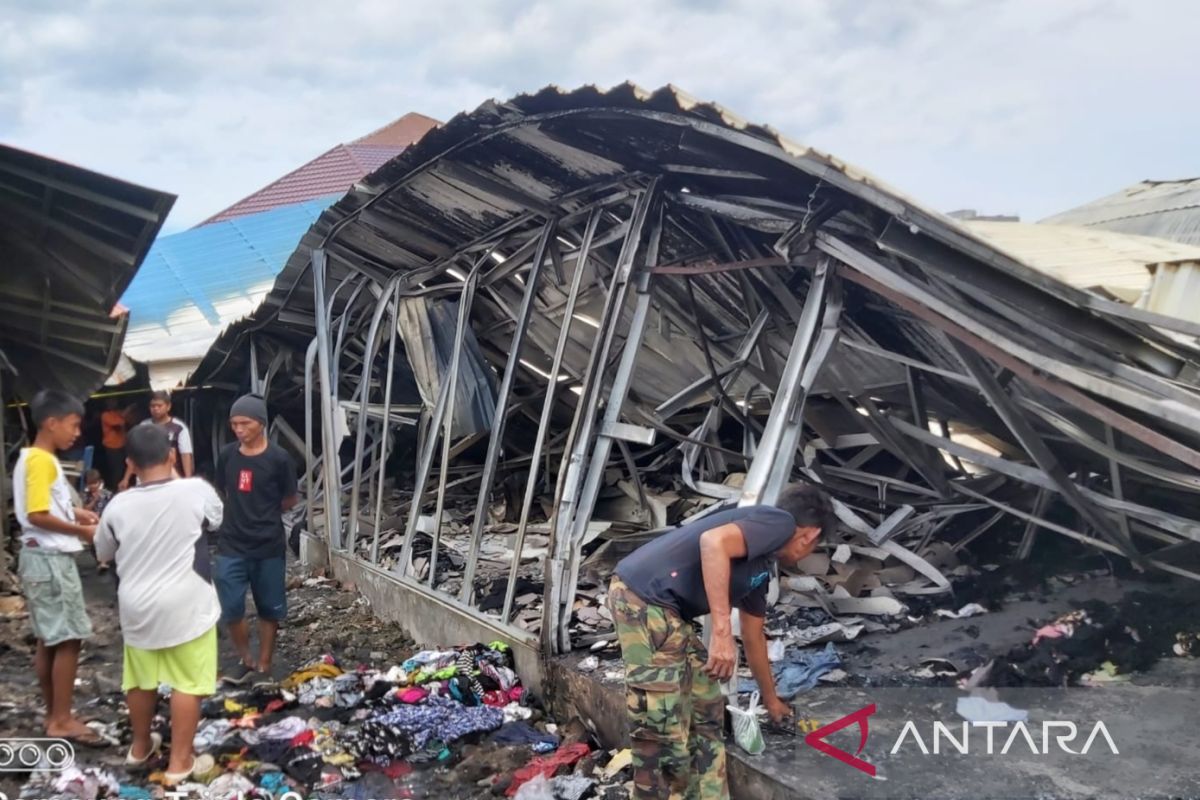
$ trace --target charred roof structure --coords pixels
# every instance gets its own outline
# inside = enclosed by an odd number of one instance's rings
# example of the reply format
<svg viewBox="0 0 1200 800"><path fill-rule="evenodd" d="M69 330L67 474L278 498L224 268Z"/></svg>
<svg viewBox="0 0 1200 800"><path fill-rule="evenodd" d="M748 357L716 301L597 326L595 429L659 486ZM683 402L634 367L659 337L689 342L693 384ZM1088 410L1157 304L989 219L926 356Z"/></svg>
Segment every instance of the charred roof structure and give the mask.
<svg viewBox="0 0 1200 800"><path fill-rule="evenodd" d="M327 518L331 550L459 613L484 615L494 627L543 650L564 651L581 643L571 630L583 560L600 528L641 534L726 504L768 502L791 480L817 481L832 490L843 529L833 537L878 560L895 559L908 571L891 591L934 594L950 587L929 554L932 542L959 549L1013 521L1026 557L1040 532L1050 531L1152 568L1198 578L1185 559L1200 534L1200 396L1195 387L1199 325L1141 310L1059 282L852 167L669 87L651 93L626 84L610 91L548 89L463 113L361 182L311 227L256 314L226 331L201 364L194 382L267 389L276 407L308 405L310 523ZM542 580L541 624L512 619L521 578ZM487 545L496 526L495 499L507 490L509 524L499 549ZM501 574L502 597L485 616L481 601L492 575ZM447 524L455 491L469 494L457 530ZM612 507L632 509L618 526Z"/></svg>

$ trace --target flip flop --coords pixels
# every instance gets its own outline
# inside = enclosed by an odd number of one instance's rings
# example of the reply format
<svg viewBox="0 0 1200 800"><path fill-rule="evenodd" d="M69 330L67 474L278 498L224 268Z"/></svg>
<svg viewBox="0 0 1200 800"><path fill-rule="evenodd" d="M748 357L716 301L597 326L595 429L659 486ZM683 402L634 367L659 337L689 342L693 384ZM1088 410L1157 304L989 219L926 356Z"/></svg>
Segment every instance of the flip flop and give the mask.
<svg viewBox="0 0 1200 800"><path fill-rule="evenodd" d="M102 749L111 746L110 742L95 732L90 730L90 736L82 735L65 735L52 737L70 742L74 745L96 749Z"/></svg>

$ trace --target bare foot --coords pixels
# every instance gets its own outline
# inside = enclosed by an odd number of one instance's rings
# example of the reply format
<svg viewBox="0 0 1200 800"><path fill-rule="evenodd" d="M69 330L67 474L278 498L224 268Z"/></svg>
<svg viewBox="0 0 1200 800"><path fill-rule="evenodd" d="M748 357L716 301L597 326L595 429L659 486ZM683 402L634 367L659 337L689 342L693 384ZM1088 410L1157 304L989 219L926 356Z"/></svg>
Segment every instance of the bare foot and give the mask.
<svg viewBox="0 0 1200 800"><path fill-rule="evenodd" d="M48 737L68 739L73 742L86 745L99 746L106 744L104 739L79 719L72 717L65 723L54 722L48 723L46 727L46 733Z"/></svg>

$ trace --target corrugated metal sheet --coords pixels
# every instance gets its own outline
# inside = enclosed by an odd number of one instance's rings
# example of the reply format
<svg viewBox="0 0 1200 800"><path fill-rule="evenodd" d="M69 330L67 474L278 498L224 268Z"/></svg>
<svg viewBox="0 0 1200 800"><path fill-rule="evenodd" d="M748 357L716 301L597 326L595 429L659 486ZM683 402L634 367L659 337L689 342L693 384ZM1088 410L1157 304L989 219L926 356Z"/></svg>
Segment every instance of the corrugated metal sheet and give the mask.
<svg viewBox="0 0 1200 800"><path fill-rule="evenodd" d="M333 260L333 282L347 263L383 282L394 271L405 272L441 262L465 243L481 240L499 227L576 190L632 174L671 173L677 202L702 210L705 203L740 203L739 222L772 237L789 230L815 199L839 203L864 201L910 228L1028 282L1073 305L1087 308L1086 292L1050 280L1021 260L988 244L973 231L920 204L872 176L829 155L786 139L770 127L751 124L716 104L702 103L671 86L652 92L627 83L607 91L589 87L570 92L554 87L506 101L485 103L472 113L459 115L364 180L326 212L308 232L254 318L225 332L197 370L197 379L241 380L245 372L243 337L252 328L288 329L271 321L285 307L301 318L312 308L309 259L312 248L325 244ZM656 335L647 336L640 386L649 402L668 396L703 373L701 354L693 342L673 341L663 350L671 356L655 359ZM660 251L661 264L691 259L697 249L694 238L666 231ZM557 326L552 313L531 323L531 339L545 351ZM859 373L860 380L882 384L894 379L895 365L873 363L874 370ZM568 365L586 357L588 342L581 332L566 348ZM306 341L312 330L308 325L293 329L295 341ZM501 329L492 339L501 352L508 332ZM551 288L545 299L548 308L561 299ZM787 341L772 341L777 354L787 353ZM729 173L727 165L736 160L742 167ZM725 276L710 284L737 282Z"/></svg>
<svg viewBox="0 0 1200 800"><path fill-rule="evenodd" d="M1135 302L1149 287L1152 276L1151 268L1158 264L1200 260L1200 247L1188 245L1148 236L1139 236L1070 225L1030 224L1014 222L968 221L964 225L984 240L1052 276L1073 286L1084 289L1101 288L1128 302Z"/></svg>
<svg viewBox="0 0 1200 800"><path fill-rule="evenodd" d="M0 144L0 347L18 373L15 382L5 381L27 399L40 388L59 388L81 396L101 386L116 364L127 321L124 315L113 311L118 298L134 276L176 197Z"/></svg>
<svg viewBox="0 0 1200 800"><path fill-rule="evenodd" d="M204 226L161 238L154 243L139 274L120 299L129 309L130 324L124 351L135 360L148 363L187 361L193 366L228 324L248 315L260 303L300 239L325 208L341 195L333 195Z"/></svg>
<svg viewBox="0 0 1200 800"><path fill-rule="evenodd" d="M1157 237L1200 246L1200 178L1167 181L1144 181L1108 196L1043 219L1041 223L1094 227L1125 233Z"/></svg>

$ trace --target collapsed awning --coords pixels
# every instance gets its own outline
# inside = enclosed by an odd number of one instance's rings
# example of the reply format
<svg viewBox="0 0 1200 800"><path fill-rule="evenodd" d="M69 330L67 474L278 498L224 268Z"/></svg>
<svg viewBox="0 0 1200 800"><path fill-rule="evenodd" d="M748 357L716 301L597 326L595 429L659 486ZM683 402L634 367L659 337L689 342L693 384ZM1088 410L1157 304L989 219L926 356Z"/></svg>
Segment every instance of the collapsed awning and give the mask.
<svg viewBox="0 0 1200 800"><path fill-rule="evenodd" d="M128 320L122 309L116 309L116 302L137 271L176 197L0 144L0 278L0 345L16 369L15 388L24 398L41 388L53 387L84 396L102 385L116 364Z"/></svg>

